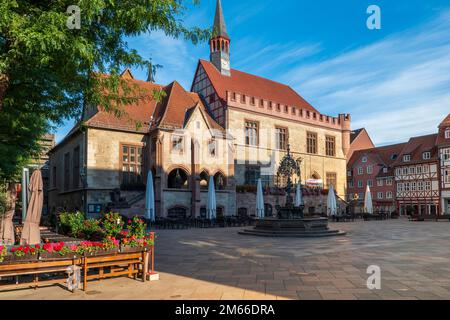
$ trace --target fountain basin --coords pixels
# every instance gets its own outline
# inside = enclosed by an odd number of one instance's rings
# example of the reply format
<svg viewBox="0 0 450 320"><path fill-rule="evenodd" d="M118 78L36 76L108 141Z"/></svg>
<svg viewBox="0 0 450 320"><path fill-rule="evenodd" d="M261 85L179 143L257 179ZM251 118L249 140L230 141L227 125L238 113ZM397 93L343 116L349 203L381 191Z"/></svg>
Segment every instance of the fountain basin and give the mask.
<svg viewBox="0 0 450 320"><path fill-rule="evenodd" d="M320 237L341 236L346 235L346 232L338 230L331 230L328 225L328 218L317 217L319 218L280 219L274 218L265 218L256 221L256 227L249 229L245 229L239 232L239 234L244 235L267 237L297 237L301 238L312 237Z"/></svg>

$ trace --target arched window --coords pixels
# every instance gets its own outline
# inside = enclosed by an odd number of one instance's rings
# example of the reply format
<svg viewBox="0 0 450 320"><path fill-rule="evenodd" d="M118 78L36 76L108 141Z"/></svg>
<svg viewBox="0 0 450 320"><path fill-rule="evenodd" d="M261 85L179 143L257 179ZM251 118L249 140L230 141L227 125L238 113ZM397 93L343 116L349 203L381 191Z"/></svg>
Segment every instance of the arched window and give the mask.
<svg viewBox="0 0 450 320"><path fill-rule="evenodd" d="M202 190L206 190L208 189L209 179L209 175L205 172L207 171L203 171L200 175L200 187Z"/></svg>
<svg viewBox="0 0 450 320"><path fill-rule="evenodd" d="M173 189L189 189L188 174L182 169L173 169L175 170L171 171L168 177L168 188Z"/></svg>
<svg viewBox="0 0 450 320"><path fill-rule="evenodd" d="M224 51L225 45L224 39L223 41L222 39L221 50Z"/></svg>
<svg viewBox="0 0 450 320"><path fill-rule="evenodd" d="M216 41L212 41L213 51L214 53L216 50Z"/></svg>
<svg viewBox="0 0 450 320"><path fill-rule="evenodd" d="M214 177L215 189L218 190L224 190L226 186L226 180L224 176L221 172L217 172Z"/></svg>

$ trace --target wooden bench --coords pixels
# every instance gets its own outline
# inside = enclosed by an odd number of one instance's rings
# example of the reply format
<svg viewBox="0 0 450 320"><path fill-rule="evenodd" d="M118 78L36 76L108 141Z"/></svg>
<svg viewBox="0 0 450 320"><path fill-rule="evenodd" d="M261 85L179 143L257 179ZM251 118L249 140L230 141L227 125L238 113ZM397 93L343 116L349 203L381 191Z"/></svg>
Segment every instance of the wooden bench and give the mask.
<svg viewBox="0 0 450 320"><path fill-rule="evenodd" d="M82 262L83 272L83 291L87 291L87 280L98 280L125 275L131 278L137 279L138 274L141 274L142 281L145 282L148 271L148 266L149 252L145 251L133 253L124 253L112 255L84 257ZM98 273L88 275L89 270L94 270L97 269ZM105 272L105 268L110 268L109 272Z"/></svg>
<svg viewBox="0 0 450 320"><path fill-rule="evenodd" d="M36 289L40 286L47 285L63 284L67 282L67 278L59 279L39 280L39 274L60 273L68 273L68 268L72 266L81 265L81 259L66 259L68 260L44 261L40 261L23 263L5 264L0 264L0 278L5 277L16 277L16 284L8 284L0 285L0 289L9 290L23 288L32 288ZM18 276L33 275L33 282L19 283L18 280Z"/></svg>

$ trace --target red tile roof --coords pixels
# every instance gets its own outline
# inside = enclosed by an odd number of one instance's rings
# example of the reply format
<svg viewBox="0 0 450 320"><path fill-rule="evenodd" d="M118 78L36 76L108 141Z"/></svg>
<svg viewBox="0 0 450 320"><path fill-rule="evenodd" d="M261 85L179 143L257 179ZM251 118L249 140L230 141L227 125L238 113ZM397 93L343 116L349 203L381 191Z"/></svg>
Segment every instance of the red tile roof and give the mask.
<svg viewBox="0 0 450 320"><path fill-rule="evenodd" d="M450 126L450 115L449 113L445 119L444 119L440 125L440 127L449 126Z"/></svg>
<svg viewBox="0 0 450 320"><path fill-rule="evenodd" d="M152 95L155 90L161 90L162 86L160 85L144 81L128 78L128 73L126 73L127 77L126 79L131 83L136 85L141 89L148 93L148 96L138 100L136 103L123 106L123 115L119 117L114 114L115 113L108 112L99 108L98 112L85 122L87 125L95 127L105 128L137 132L147 132L149 128L149 123L156 106L156 102Z"/></svg>
<svg viewBox="0 0 450 320"><path fill-rule="evenodd" d="M450 129L450 113L442 122L439 126L439 131L438 136L436 140L436 145L440 146L441 147L446 146L450 146L450 139L446 138L445 137L445 131L446 133L447 129Z"/></svg>
<svg viewBox="0 0 450 320"><path fill-rule="evenodd" d="M226 100L226 91L240 93L250 97L260 98L285 105L294 106L315 112L319 112L289 86L260 77L233 69L231 69L231 76L225 76L220 73L212 63L204 60L200 60L199 63L204 69L217 93L221 99Z"/></svg>
<svg viewBox="0 0 450 320"><path fill-rule="evenodd" d="M187 112L194 107L199 105L203 114L212 129L224 130L213 118L203 104L199 95L195 93L185 91L181 85L175 81L166 86L163 86L149 82L134 79L130 71L127 69L120 75L126 80L144 90L148 95L139 100L135 103L123 107L123 115L119 117L112 113L98 108L98 112L86 121L87 126L143 133L149 132L152 115L154 120L154 125L162 127L179 128L183 128L185 121ZM162 91L166 94L159 103L153 96L154 91Z"/></svg>
<svg viewBox="0 0 450 320"><path fill-rule="evenodd" d="M391 167L393 163L394 163L404 147L406 146L406 143L402 143L400 144L391 145L367 149L359 150L355 151L348 163L348 168L352 168L359 159L364 155L371 157L377 161L384 166Z"/></svg>
<svg viewBox="0 0 450 320"><path fill-rule="evenodd" d="M162 89L164 90L165 96L159 104L158 102L154 115L155 127L176 128L183 128L195 107L199 107L207 122L211 128L223 131L223 129L211 116L201 100L200 96L195 93L185 91L181 85L175 81Z"/></svg>
<svg viewBox="0 0 450 320"><path fill-rule="evenodd" d="M438 154L436 144L437 134L415 137L411 138L403 149L394 165L396 166L430 162L436 161L438 158ZM423 159L423 152L431 152L431 159L427 160ZM407 162L403 162L403 155L411 155L411 161Z"/></svg>

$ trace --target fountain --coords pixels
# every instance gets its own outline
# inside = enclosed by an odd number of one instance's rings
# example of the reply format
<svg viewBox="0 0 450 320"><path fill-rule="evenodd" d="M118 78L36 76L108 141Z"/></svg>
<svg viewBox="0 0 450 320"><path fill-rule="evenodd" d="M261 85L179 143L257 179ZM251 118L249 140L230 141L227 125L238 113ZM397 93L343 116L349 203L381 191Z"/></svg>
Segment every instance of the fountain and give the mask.
<svg viewBox="0 0 450 320"><path fill-rule="evenodd" d="M244 229L238 234L268 237L323 237L345 235L345 232L337 230L331 230L328 226L328 218L318 216L304 217L304 204L297 206L294 205L293 197L291 195L293 187L292 180L294 173L299 179L298 183L301 183L301 159L294 160L290 152L290 148L288 145L287 153L281 161L277 173L277 178L282 177L286 179L286 184L285 188L286 196L286 202L284 206L276 205L277 217L267 217L263 219L258 219L254 228L250 229Z"/></svg>

